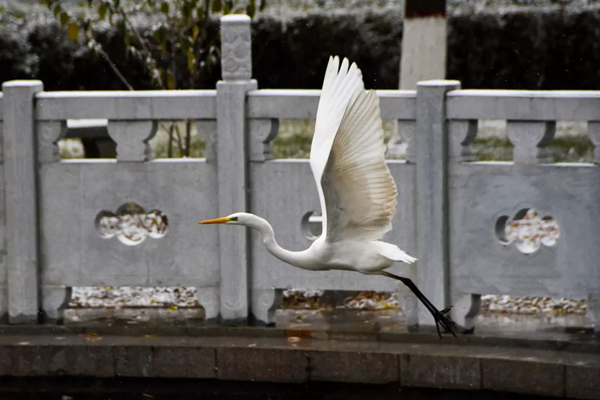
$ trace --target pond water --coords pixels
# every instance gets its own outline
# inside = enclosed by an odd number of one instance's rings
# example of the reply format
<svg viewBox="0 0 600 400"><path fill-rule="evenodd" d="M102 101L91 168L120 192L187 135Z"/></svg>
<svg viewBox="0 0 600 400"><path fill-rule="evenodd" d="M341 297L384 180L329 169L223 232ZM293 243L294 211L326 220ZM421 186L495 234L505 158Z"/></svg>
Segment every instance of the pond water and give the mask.
<svg viewBox="0 0 600 400"><path fill-rule="evenodd" d="M417 400L458 400L483 399L498 400L502 399L521 400L529 399L542 400L547 397L518 395L507 393L484 391L445 390L413 388L401 388L396 384L382 385L374 385L316 382L301 384L285 384L250 382L235 382L204 380L174 379L101 379L67 378L0 378L0 399L5 400L159 400L221 400L225 399L240 400L306 400L311 399L334 400L400 400L404 399Z"/></svg>

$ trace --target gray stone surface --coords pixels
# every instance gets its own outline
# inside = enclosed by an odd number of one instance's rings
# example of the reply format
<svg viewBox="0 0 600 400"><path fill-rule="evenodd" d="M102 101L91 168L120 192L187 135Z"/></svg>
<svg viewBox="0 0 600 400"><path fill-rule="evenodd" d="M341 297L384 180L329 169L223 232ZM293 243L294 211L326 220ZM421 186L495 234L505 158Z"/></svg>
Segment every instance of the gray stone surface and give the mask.
<svg viewBox="0 0 600 400"><path fill-rule="evenodd" d="M538 91L516 90L457 90L448 94L447 109L447 118L452 119L478 119L530 121L600 121L600 93L596 91Z"/></svg>
<svg viewBox="0 0 600 400"><path fill-rule="evenodd" d="M64 346L57 339L54 345L30 345L25 339L10 347L3 347L0 356L0 376L62 376L66 375L81 376L110 377L115 375L113 356L113 349L109 347L89 346Z"/></svg>
<svg viewBox="0 0 600 400"><path fill-rule="evenodd" d="M539 122L522 122L508 121L506 129L507 136L513 145L513 159L516 164L534 164L545 161L547 157L547 148L555 134L556 125L555 121Z"/></svg>
<svg viewBox="0 0 600 400"><path fill-rule="evenodd" d="M566 397L570 398L585 399L600 399L600 366L570 365L566 365Z"/></svg>
<svg viewBox="0 0 600 400"><path fill-rule="evenodd" d="M594 152L594 160L596 164L600 164L600 122L596 121L588 121L588 136L590 140L595 147Z"/></svg>
<svg viewBox="0 0 600 400"><path fill-rule="evenodd" d="M228 347L217 349L217 373L218 379L227 380L261 381L270 382L305 382L308 378L308 355L303 351L271 349L267 350L262 350L250 348Z"/></svg>
<svg viewBox="0 0 600 400"><path fill-rule="evenodd" d="M316 381L347 382L359 382L377 384L381 384L394 382L398 382L399 364L398 356L393 354L361 352L326 352L312 352L309 354L310 360L310 379Z"/></svg>
<svg viewBox="0 0 600 400"><path fill-rule="evenodd" d="M37 96L36 115L37 120L97 119L120 120L178 120L191 118L196 119L216 119L216 90L199 90L171 91L161 90L159 91L104 91L82 92L51 92L41 93Z"/></svg>
<svg viewBox="0 0 600 400"><path fill-rule="evenodd" d="M315 119L320 95L320 90L302 90L263 89L248 92L248 117L252 119ZM381 115L383 120L414 120L416 115L415 91L403 90L396 91L388 90L376 90L380 103Z"/></svg>
<svg viewBox="0 0 600 400"><path fill-rule="evenodd" d="M401 385L411 387L421 387L463 389L470 390L482 388L481 360L474 357L459 357L413 354L405 354L400 357L400 363Z"/></svg>
<svg viewBox="0 0 600 400"><path fill-rule="evenodd" d="M157 160L150 162L123 163L111 161L95 162L67 162L43 164L40 171L41 215L41 249L44 255L44 268L43 281L45 285L82 286L134 286L138 285L171 286L175 285L217 288L219 282L218 239L214 230L200 228L198 221L218 215L213 166L200 160L181 162L177 160ZM150 238L135 246L126 245L114 237L109 239L102 237L96 227L96 220L101 211L114 212L125 203L134 201L147 211L158 209L168 217L168 228L164 237L158 239Z"/></svg>
<svg viewBox="0 0 600 400"><path fill-rule="evenodd" d="M536 395L553 396L560 397L564 396L565 390L565 365L544 361L536 361L535 358L521 360L497 358L484 358L481 360L482 366L482 388L486 389Z"/></svg>
<svg viewBox="0 0 600 400"><path fill-rule="evenodd" d="M439 309L449 306L449 294L446 289L449 269L447 233L449 221L447 198L447 176L446 172L447 154L447 133L445 107L446 92L460 88L459 81L427 81L417 84L416 174L416 193L417 209L416 213L417 277L417 284L430 301ZM432 316L423 306L419 304L419 324L430 325L434 323Z"/></svg>
<svg viewBox="0 0 600 400"><path fill-rule="evenodd" d="M3 83L2 87L4 95L3 104L3 120L4 160L5 164L4 175L7 251L7 277L9 322L14 323L35 323L38 319L38 264L39 260L38 247L38 196L36 182L36 171L37 159L35 137L34 96L44 88L40 81L13 81Z"/></svg>
<svg viewBox="0 0 600 400"><path fill-rule="evenodd" d="M166 346L162 347L153 347L152 358L152 375L158 377L197 378L205 378L212 379L216 378L216 367L215 363L216 357L215 350L211 348Z"/></svg>
<svg viewBox="0 0 600 400"><path fill-rule="evenodd" d="M116 149L118 161L135 161L142 162L150 159L151 153L150 147L148 143L155 135L158 127L156 121L109 121L108 126L108 132L111 138L115 141L117 145Z"/></svg>
<svg viewBox="0 0 600 400"><path fill-rule="evenodd" d="M448 237L450 243L451 285L464 293L535 295L574 298L583 298L597 290L600 280L600 271L590 268L600 256L600 249L596 244L594 231L600 222L600 210L592 204L600 194L600 183L596 169L591 165L564 165L560 166L538 165L521 166L510 163L452 163L449 169L449 199L452 221ZM498 219L502 216L512 217L522 209L534 209L540 217L551 216L559 223L560 236L555 246L542 246L532 254L523 254L514 243L504 245L494 230Z"/></svg>
<svg viewBox="0 0 600 400"><path fill-rule="evenodd" d="M115 372L116 376L129 377L148 377L152 375L153 358L152 355L152 347L149 346L113 347L115 363Z"/></svg>

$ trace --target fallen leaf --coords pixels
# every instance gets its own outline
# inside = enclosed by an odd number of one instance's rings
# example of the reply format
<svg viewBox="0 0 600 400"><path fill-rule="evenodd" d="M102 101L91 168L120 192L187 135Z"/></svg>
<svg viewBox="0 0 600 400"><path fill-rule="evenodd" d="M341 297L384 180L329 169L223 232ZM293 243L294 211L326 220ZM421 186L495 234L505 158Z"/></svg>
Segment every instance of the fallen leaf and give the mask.
<svg viewBox="0 0 600 400"><path fill-rule="evenodd" d="M89 332L85 334L85 339L88 340L93 341L97 340L101 340L103 338L98 334L93 332Z"/></svg>

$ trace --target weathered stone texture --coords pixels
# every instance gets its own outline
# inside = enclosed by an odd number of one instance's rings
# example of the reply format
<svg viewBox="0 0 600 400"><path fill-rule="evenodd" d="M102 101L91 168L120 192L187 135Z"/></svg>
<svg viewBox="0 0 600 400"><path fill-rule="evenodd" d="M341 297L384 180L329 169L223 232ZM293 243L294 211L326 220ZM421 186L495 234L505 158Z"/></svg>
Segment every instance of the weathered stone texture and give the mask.
<svg viewBox="0 0 600 400"><path fill-rule="evenodd" d="M481 365L479 358L409 354L405 354L400 357L400 366L401 382L402 386L415 387L447 388L456 389L481 389L482 384Z"/></svg>
<svg viewBox="0 0 600 400"><path fill-rule="evenodd" d="M318 381L352 382L371 383L378 384L394 382L398 382L398 367L399 363L398 356L393 354L361 352L309 352L310 362L310 379Z"/></svg>
<svg viewBox="0 0 600 400"><path fill-rule="evenodd" d="M305 382L308 378L308 358L306 353L302 351L266 349L238 348L231 347L229 348L221 348L217 350L217 373L218 379L227 380L259 381L276 382Z"/></svg>
<svg viewBox="0 0 600 400"><path fill-rule="evenodd" d="M572 365L566 365L566 397L570 398L585 399L600 399L600 367L596 366Z"/></svg>
<svg viewBox="0 0 600 400"><path fill-rule="evenodd" d="M534 361L492 358L484 359L482 361L482 367L483 389L526 394L550 396L563 396L565 388L565 366L558 363L550 363Z"/></svg>

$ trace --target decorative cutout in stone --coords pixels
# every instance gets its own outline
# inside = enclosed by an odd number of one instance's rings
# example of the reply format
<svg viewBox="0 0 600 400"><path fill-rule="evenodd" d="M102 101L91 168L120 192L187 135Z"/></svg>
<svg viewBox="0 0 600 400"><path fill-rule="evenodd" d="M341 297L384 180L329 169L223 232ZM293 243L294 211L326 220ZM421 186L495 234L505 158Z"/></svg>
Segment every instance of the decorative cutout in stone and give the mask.
<svg viewBox="0 0 600 400"><path fill-rule="evenodd" d="M531 254L539 250L541 246L552 247L557 244L560 234L558 222L553 218L549 216L540 217L536 211L532 209L522 209L511 218L505 215L498 218L496 222L496 234L501 243L505 245L509 245L514 242L518 250L525 254Z"/></svg>
<svg viewBox="0 0 600 400"><path fill-rule="evenodd" d="M155 239L160 239L166 234L168 226L168 221L166 216L159 210L153 210L147 213L142 207L135 203L131 202L123 204L115 213L105 211L100 212L96 219L96 228L103 238L109 239L115 236L122 243L131 246L141 244L148 236Z"/></svg>
<svg viewBox="0 0 600 400"><path fill-rule="evenodd" d="M301 231L305 238L311 241L316 240L322 233L322 217L320 211L310 211L303 216L301 222Z"/></svg>

